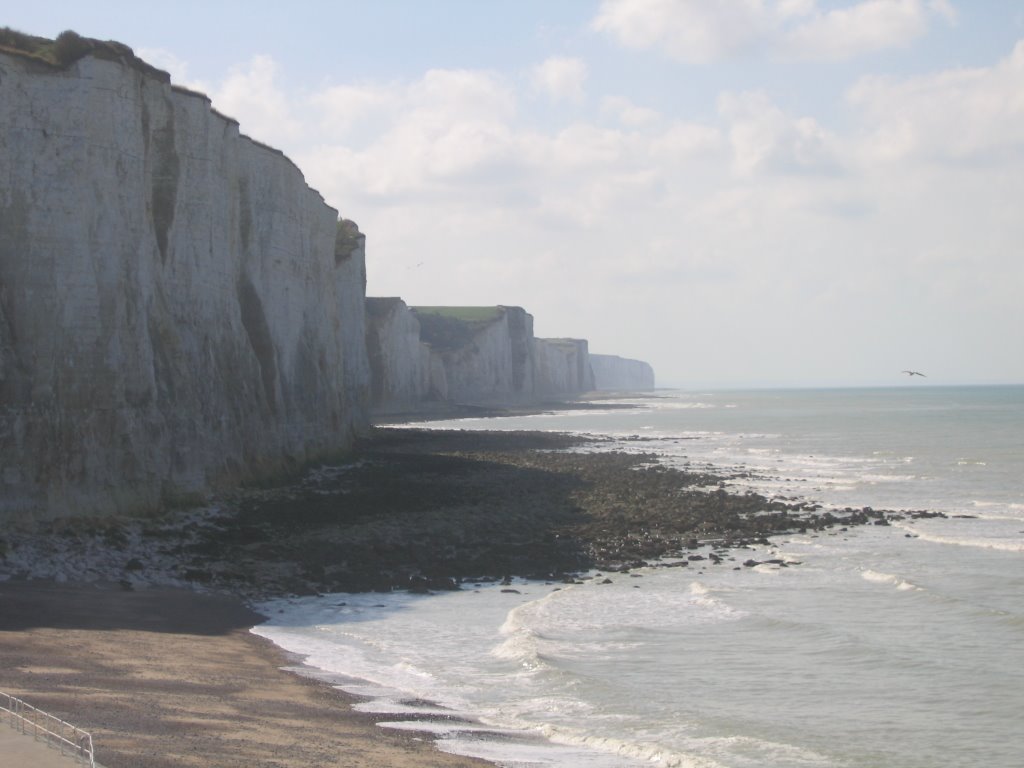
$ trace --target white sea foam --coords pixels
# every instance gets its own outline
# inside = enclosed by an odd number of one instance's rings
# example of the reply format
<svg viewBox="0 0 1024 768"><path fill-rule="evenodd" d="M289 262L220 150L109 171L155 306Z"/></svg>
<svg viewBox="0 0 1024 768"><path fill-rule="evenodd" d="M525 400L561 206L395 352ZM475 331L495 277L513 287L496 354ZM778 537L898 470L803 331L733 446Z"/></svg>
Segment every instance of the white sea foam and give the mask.
<svg viewBox="0 0 1024 768"><path fill-rule="evenodd" d="M901 591L921 591L920 587L895 575L876 571L868 569L861 573L863 579L872 583L887 584L892 586Z"/></svg>
<svg viewBox="0 0 1024 768"><path fill-rule="evenodd" d="M1024 504L1018 503L996 502L977 500L973 500L965 511L987 520L994 520L1024 522Z"/></svg>
<svg viewBox="0 0 1024 768"><path fill-rule="evenodd" d="M382 696L371 700L356 702L353 706L354 710L362 712L380 715L386 714L391 715L397 714L425 716L439 716L446 717L454 714L451 710L436 706L421 704L412 704ZM356 693L351 688L344 686L336 686L340 689L352 693Z"/></svg>
<svg viewBox="0 0 1024 768"><path fill-rule="evenodd" d="M692 409L709 409L734 407L727 404L719 405L719 404L697 401L682 402L676 401L667 401L656 404L655 409L659 411L687 410Z"/></svg>
<svg viewBox="0 0 1024 768"><path fill-rule="evenodd" d="M727 768L724 764L700 754L689 754L668 748L658 743L647 743L591 734L575 729L546 725L538 729L545 737L555 743L582 747L633 760L662 768Z"/></svg>
<svg viewBox="0 0 1024 768"><path fill-rule="evenodd" d="M1009 539L1004 535L996 537L987 538L983 536L955 536L940 532L936 529L926 530L919 526L914 526L903 523L895 523L894 526L911 533L919 539L934 543L956 546L993 550L1007 552L1024 552L1024 539L1019 538Z"/></svg>
<svg viewBox="0 0 1024 768"><path fill-rule="evenodd" d="M498 741L471 734L461 737L456 733L438 742L438 747L443 751L489 761L506 768L550 768L554 766L569 768L585 765L590 768L651 768L652 764L646 761L626 761L620 756L604 755L586 748L559 744L546 740L539 734L522 734L513 741L506 739Z"/></svg>
<svg viewBox="0 0 1024 768"><path fill-rule="evenodd" d="M534 670L541 668L546 665L539 652L537 636L530 630L523 627L508 634L507 638L498 645L491 649L490 654L496 658L519 662L524 668Z"/></svg>
<svg viewBox="0 0 1024 768"><path fill-rule="evenodd" d="M774 765L776 760L785 765L821 768L829 764L826 757L813 751L778 742L741 736L719 737L687 736L680 732L686 727L674 729L673 740L678 746L671 747L656 740L625 739L591 733L572 727L545 725L539 729L544 736L555 743L585 747L660 768L759 768L768 762Z"/></svg>

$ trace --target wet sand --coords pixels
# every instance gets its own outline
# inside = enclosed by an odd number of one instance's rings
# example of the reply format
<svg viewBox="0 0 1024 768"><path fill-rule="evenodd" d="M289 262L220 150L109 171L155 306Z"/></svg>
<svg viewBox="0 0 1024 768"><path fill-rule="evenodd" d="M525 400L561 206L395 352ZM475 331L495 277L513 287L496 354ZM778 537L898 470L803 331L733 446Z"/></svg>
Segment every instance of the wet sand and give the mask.
<svg viewBox="0 0 1024 768"><path fill-rule="evenodd" d="M467 768L488 763L438 752L429 738L382 729L374 724L383 718L352 711L351 698L327 685L279 669L290 662L278 648L247 631L262 619L234 598L167 589L126 591L117 586L73 585L38 582L0 582L0 689L93 733L97 760L108 768L192 766L309 768L315 766L382 768Z"/></svg>

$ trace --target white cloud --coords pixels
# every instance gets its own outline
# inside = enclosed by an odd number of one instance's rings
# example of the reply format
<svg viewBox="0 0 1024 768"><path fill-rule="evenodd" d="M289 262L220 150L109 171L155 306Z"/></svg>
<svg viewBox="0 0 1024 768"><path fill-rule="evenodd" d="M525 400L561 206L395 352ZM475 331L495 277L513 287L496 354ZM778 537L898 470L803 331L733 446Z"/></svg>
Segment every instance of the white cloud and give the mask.
<svg viewBox="0 0 1024 768"><path fill-rule="evenodd" d="M919 158L960 162L971 160L987 162L1009 151L1024 151L1024 41L1020 41L1010 55L992 67L954 70L904 80L882 77L864 77L847 92L847 102L859 112L865 134L863 149L867 160L875 161Z"/></svg>
<svg viewBox="0 0 1024 768"><path fill-rule="evenodd" d="M393 112L397 105L399 99L392 89L371 85L357 85L344 84L329 87L310 96L310 104L321 112L323 130L339 138L347 133L355 126L369 122Z"/></svg>
<svg viewBox="0 0 1024 768"><path fill-rule="evenodd" d="M953 26L958 22L958 15L950 0L929 0L928 6L931 11L942 18L948 25Z"/></svg>
<svg viewBox="0 0 1024 768"><path fill-rule="evenodd" d="M186 85L190 82L188 71L188 63L169 50L157 48L140 48L135 51L137 56L152 65L169 73L173 82L177 84Z"/></svg>
<svg viewBox="0 0 1024 768"><path fill-rule="evenodd" d="M940 17L950 24L956 21L956 12L947 0L863 0L826 11L819 10L816 0L668 0L605 0L592 24L595 29L609 34L624 46L641 49L657 48L676 60L694 63L706 63L763 49L784 56L811 59L843 59L883 49L905 46L926 32L934 17Z"/></svg>
<svg viewBox="0 0 1024 768"><path fill-rule="evenodd" d="M717 0L711 3L704 0L605 0L592 24L595 29L609 34L625 46L639 49L658 48L673 58L694 63L706 63L743 50L764 37L771 20L762 0Z"/></svg>
<svg viewBox="0 0 1024 768"><path fill-rule="evenodd" d="M729 134L736 171L743 176L759 172L778 172L782 173L829 170L837 166L831 145L832 139L814 119L809 117L791 118L769 100L766 94L759 92L725 93L719 97L719 112L729 124Z"/></svg>
<svg viewBox="0 0 1024 768"><path fill-rule="evenodd" d="M583 101L585 94L584 86L587 76L587 65L579 58L553 57L534 68L531 79L535 89L545 94L554 102L566 101L578 103Z"/></svg>
<svg viewBox="0 0 1024 768"><path fill-rule="evenodd" d="M817 0L779 0L776 5L776 12L779 17L783 19L808 15L812 13L816 10L816 4Z"/></svg>
<svg viewBox="0 0 1024 768"><path fill-rule="evenodd" d="M659 113L655 110L636 105L626 98L609 96L602 101L602 112L614 115L617 120L625 126L638 127L655 123L660 119Z"/></svg>
<svg viewBox="0 0 1024 768"><path fill-rule="evenodd" d="M687 161L697 155L703 156L718 151L723 145L722 133L716 127L693 122L675 121L662 133L652 136L648 145L654 162L659 164L663 163L676 164Z"/></svg>
<svg viewBox="0 0 1024 768"><path fill-rule="evenodd" d="M822 59L845 59L867 52L906 45L926 32L929 21L929 13L922 0L865 0L849 7L832 10L803 23L786 34L783 45L787 53L803 58Z"/></svg>
<svg viewBox="0 0 1024 768"><path fill-rule="evenodd" d="M429 71L419 80L409 86L408 97L417 107L433 114L442 114L451 119L481 118L486 119L510 119L516 111L516 97L512 90L494 73L482 71L433 69Z"/></svg>
<svg viewBox="0 0 1024 768"><path fill-rule="evenodd" d="M294 108L285 92L276 83L277 63L269 56L259 55L253 57L246 65L234 68L220 86L207 91L217 110L240 121L242 131L267 143L284 143L302 133L302 123L296 119Z"/></svg>

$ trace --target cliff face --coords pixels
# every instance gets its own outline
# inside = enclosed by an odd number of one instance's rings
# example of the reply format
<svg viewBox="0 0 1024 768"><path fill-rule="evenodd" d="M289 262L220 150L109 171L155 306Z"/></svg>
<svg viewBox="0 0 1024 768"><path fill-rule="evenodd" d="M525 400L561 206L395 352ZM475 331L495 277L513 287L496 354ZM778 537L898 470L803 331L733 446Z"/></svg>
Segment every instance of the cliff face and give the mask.
<svg viewBox="0 0 1024 768"><path fill-rule="evenodd" d="M407 410L422 402L446 400L448 395L447 382L443 365L431 353L431 348L420 340L420 323L400 298L366 298L366 341L371 371L371 403L375 410L382 412Z"/></svg>
<svg viewBox="0 0 1024 768"><path fill-rule="evenodd" d="M534 339L535 375L535 393L540 396L572 395L590 391L594 389L593 375L589 359L588 341L580 339Z"/></svg>
<svg viewBox="0 0 1024 768"><path fill-rule="evenodd" d="M365 266L362 238L338 238L337 217L285 156L239 135L238 124L213 112L206 97L181 91L140 70L88 55L63 71L0 52L0 517L84 515L150 508L174 498L283 467L349 445L352 435L366 426L369 370L364 341Z"/></svg>
<svg viewBox="0 0 1024 768"><path fill-rule="evenodd" d="M586 339L539 339L533 336L533 317L519 307L408 307L398 298L371 298L367 300L367 341L373 376L373 406L379 412L413 411L418 404L442 402L465 404L524 404L552 398L575 396L595 389Z"/></svg>
<svg viewBox="0 0 1024 768"><path fill-rule="evenodd" d="M594 388L600 390L611 390L638 391L654 389L655 383L654 372L651 366L646 362L624 358L612 355L590 354L590 360L594 377Z"/></svg>
<svg viewBox="0 0 1024 768"><path fill-rule="evenodd" d="M487 314L467 320L430 311L435 308L411 308L421 326L421 340L427 344L443 369L447 385L447 399L461 403L515 403L529 401L534 395L533 317L520 307L468 308Z"/></svg>

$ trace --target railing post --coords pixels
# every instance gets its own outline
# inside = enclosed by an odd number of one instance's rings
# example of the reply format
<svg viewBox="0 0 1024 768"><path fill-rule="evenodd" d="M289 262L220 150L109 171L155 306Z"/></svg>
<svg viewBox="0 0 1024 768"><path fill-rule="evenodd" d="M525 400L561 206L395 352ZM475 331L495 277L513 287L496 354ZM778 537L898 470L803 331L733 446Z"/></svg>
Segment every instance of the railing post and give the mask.
<svg viewBox="0 0 1024 768"><path fill-rule="evenodd" d="M57 717L44 712L9 694L0 692L0 711L8 713L10 726L24 735L31 730L34 741L42 740L47 745L54 746L53 740L56 739L60 754L73 756L76 761L91 768L95 768L94 751L91 734Z"/></svg>

